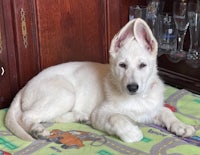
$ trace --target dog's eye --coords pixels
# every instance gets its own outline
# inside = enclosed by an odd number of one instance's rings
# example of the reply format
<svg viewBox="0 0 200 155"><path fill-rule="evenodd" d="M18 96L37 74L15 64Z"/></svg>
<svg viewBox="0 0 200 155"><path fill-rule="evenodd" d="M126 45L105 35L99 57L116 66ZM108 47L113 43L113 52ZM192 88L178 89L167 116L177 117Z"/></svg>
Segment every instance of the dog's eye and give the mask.
<svg viewBox="0 0 200 155"><path fill-rule="evenodd" d="M127 67L128 66L124 63L120 63L119 66L122 68L126 69Z"/></svg>
<svg viewBox="0 0 200 155"><path fill-rule="evenodd" d="M147 66L146 65L145 63L141 63L139 66L139 69L141 69Z"/></svg>

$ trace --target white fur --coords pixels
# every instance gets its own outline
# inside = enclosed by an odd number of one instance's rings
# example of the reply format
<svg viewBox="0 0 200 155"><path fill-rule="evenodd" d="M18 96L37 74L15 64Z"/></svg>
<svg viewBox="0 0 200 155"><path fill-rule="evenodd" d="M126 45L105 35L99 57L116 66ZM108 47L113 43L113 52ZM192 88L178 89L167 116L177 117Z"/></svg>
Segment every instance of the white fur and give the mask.
<svg viewBox="0 0 200 155"><path fill-rule="evenodd" d="M72 122L87 121L91 123L94 128L105 131L110 134L116 135L125 142L132 142L139 141L143 137L142 133L136 123L155 123L164 126L169 130L180 136L191 136L194 132L194 128L181 122L175 117L171 111L163 107L163 97L164 87L162 82L157 75L157 68L156 64L157 54L157 43L151 31L145 22L139 19L128 22L113 39L110 48L110 65L88 62L74 62L66 63L51 67L43 71L29 81L25 87L20 90L14 99L9 109L5 119L6 126L17 136L25 140L33 140L33 138L41 138L49 136L50 133L42 126L41 122Z"/></svg>

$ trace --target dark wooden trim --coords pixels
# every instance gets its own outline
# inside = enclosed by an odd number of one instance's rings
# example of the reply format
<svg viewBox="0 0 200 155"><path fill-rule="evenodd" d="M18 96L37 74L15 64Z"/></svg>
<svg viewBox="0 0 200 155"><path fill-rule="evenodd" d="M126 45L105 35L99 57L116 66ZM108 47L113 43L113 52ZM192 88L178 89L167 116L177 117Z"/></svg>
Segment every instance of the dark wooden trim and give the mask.
<svg viewBox="0 0 200 155"><path fill-rule="evenodd" d="M196 68L190 64L185 60L178 61L180 60L175 61L175 59L170 58L170 56L165 54L158 57L158 66L160 73L161 76L165 82L174 86L181 88L187 89L198 94L200 94L200 66L197 66Z"/></svg>

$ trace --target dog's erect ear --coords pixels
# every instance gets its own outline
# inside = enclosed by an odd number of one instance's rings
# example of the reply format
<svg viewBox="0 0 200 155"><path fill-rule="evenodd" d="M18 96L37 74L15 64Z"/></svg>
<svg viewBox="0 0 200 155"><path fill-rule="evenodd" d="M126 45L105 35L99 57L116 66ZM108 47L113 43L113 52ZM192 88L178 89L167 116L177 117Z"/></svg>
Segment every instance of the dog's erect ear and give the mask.
<svg viewBox="0 0 200 155"><path fill-rule="evenodd" d="M118 52L118 51L126 42L126 40L132 37L136 37L135 38L138 42L139 43L147 49L151 54L156 55L157 53L157 42L150 29L146 22L139 18L137 18L130 21L116 34L112 40L109 52L112 55Z"/></svg>
<svg viewBox="0 0 200 155"><path fill-rule="evenodd" d="M114 37L111 42L110 49L110 51L109 49L110 54L116 54L118 51L124 44L127 39L132 37L134 36L133 27L135 20L136 19L129 21Z"/></svg>
<svg viewBox="0 0 200 155"><path fill-rule="evenodd" d="M134 26L133 30L134 28L134 34L135 38L138 42L139 44L144 46L145 50L146 48L149 53L150 51L150 54L157 55L157 49L158 47L157 42L151 30L147 24L144 20L138 18L138 19L135 20Z"/></svg>

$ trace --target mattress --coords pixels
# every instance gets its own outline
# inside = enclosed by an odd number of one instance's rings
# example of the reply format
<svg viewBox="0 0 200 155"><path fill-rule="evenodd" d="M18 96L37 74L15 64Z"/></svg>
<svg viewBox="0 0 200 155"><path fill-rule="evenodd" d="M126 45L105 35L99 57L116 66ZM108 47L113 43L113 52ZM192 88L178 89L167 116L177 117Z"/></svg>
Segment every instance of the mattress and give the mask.
<svg viewBox="0 0 200 155"><path fill-rule="evenodd" d="M140 124L140 127L143 132L144 137L141 141L133 143L125 143L120 140L114 136L110 136L103 132L97 130L85 124L75 123L44 123L45 127L54 134L47 139L43 140L36 140L31 142L27 142L22 140L18 138L8 131L4 125L4 117L6 113L7 109L0 109L0 155L70 155L129 155L127 154L134 155L200 155L200 96L183 89L177 89L170 86L166 86L165 97L165 105L173 111L178 118L182 121L195 127L196 131L195 135L189 138L179 137L173 134L168 132L165 128L160 127L153 124Z"/></svg>

